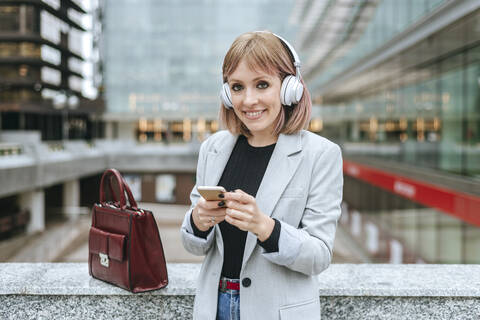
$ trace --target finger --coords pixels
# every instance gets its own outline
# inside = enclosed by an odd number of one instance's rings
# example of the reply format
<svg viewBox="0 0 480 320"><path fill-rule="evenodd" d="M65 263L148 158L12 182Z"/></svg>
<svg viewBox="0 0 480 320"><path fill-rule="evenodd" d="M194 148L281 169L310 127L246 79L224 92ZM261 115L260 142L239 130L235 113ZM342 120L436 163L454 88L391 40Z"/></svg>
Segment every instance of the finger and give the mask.
<svg viewBox="0 0 480 320"><path fill-rule="evenodd" d="M235 191L236 195L237 193L241 195L241 201L247 203L255 201L255 197L247 193L240 189L236 189Z"/></svg>
<svg viewBox="0 0 480 320"><path fill-rule="evenodd" d="M225 200L233 200L244 203L249 203L253 202L255 198L248 194L244 192L240 192L242 193L235 191L237 192L228 192L224 194L225 196Z"/></svg>
<svg viewBox="0 0 480 320"><path fill-rule="evenodd" d="M205 204L206 200L202 197L200 197L197 203L197 206L202 206L202 208Z"/></svg>
<svg viewBox="0 0 480 320"><path fill-rule="evenodd" d="M213 209L218 208L218 207L217 203L219 202L215 203L214 201L209 201L202 198L202 201L199 201L199 206L200 206L205 209L209 210Z"/></svg>
<svg viewBox="0 0 480 320"><path fill-rule="evenodd" d="M224 221L226 216L224 215L225 216L216 217L215 222L215 224L222 223L220 222Z"/></svg>
<svg viewBox="0 0 480 320"><path fill-rule="evenodd" d="M226 209L228 208L221 208L217 209L209 211L211 216L213 216L217 218L224 217L226 214Z"/></svg>
<svg viewBox="0 0 480 320"><path fill-rule="evenodd" d="M219 201L215 200L212 201L204 200L200 205L205 209L211 210L221 208L225 206L225 201L223 200Z"/></svg>
<svg viewBox="0 0 480 320"><path fill-rule="evenodd" d="M236 219L232 216L228 215L225 217L225 221L230 224L237 227L238 228L243 231L248 231L247 227L248 225L247 223L241 220Z"/></svg>
<svg viewBox="0 0 480 320"><path fill-rule="evenodd" d="M247 213L234 209L228 208L226 211L226 216L231 217L237 220L244 221L248 223L253 219L251 219L251 215Z"/></svg>
<svg viewBox="0 0 480 320"><path fill-rule="evenodd" d="M226 201L226 207L229 208L234 209L245 212L252 213L252 205L250 204L245 204L241 202L233 200L230 200Z"/></svg>
<svg viewBox="0 0 480 320"><path fill-rule="evenodd" d="M225 216L226 212L226 208L208 209L204 209L200 208L198 211L198 215L204 217L213 217L211 216L220 217Z"/></svg>
<svg viewBox="0 0 480 320"><path fill-rule="evenodd" d="M218 206L219 201L209 201L203 198L201 198L198 202L198 206L203 209L206 210L211 210L220 208L219 204Z"/></svg>

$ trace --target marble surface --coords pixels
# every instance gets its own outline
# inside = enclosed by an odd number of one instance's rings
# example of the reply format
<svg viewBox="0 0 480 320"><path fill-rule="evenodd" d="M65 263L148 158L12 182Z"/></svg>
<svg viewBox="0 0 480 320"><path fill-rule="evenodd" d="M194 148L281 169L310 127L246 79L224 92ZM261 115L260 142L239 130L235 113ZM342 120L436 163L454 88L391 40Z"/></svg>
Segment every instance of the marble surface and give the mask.
<svg viewBox="0 0 480 320"><path fill-rule="evenodd" d="M136 295L129 296L125 295L92 296L76 295L49 295L45 296L39 295L7 295L5 296L0 296L0 319L5 320L19 320L30 319L40 320L63 319L76 319L80 320L91 319L120 319L137 320L152 319L192 319L194 296L184 296Z"/></svg>
<svg viewBox="0 0 480 320"><path fill-rule="evenodd" d="M87 263L0 263L0 295L22 294L23 295L133 295L128 291L91 277L88 272L88 267ZM169 283L166 288L144 293L136 293L135 295L194 295L196 279L200 268L200 264L169 264L167 267L169 279Z"/></svg>
<svg viewBox="0 0 480 320"><path fill-rule="evenodd" d="M480 265L429 265L425 264L405 265L375 264L333 264L319 276L319 296L384 296L413 297L423 296L432 297L480 297ZM89 276L87 263L0 263L0 295L14 294L49 295L131 295L130 292L93 278ZM145 293L140 295L194 295L196 279L200 269L200 264L168 264L169 284L166 288Z"/></svg>
<svg viewBox="0 0 480 320"><path fill-rule="evenodd" d="M192 315L196 279L200 268L200 264L168 264L169 284L166 288L145 293L135 294L93 278L88 275L87 263L0 263L0 319L191 319ZM320 312L323 320L334 319L399 319L477 319L480 312L480 265L393 265L371 264L334 264L318 277L321 308Z"/></svg>
<svg viewBox="0 0 480 320"><path fill-rule="evenodd" d="M379 319L392 320L443 320L447 319L462 320L480 319L480 298L452 297L360 297L356 296L352 297L344 297L336 296L334 297L321 297L320 299L322 320L341 320L345 319L352 320Z"/></svg>
<svg viewBox="0 0 480 320"><path fill-rule="evenodd" d="M319 276L320 296L378 296L417 297L421 296L432 297L480 297L480 265L459 265L409 264L402 264L398 265L388 264L333 264Z"/></svg>

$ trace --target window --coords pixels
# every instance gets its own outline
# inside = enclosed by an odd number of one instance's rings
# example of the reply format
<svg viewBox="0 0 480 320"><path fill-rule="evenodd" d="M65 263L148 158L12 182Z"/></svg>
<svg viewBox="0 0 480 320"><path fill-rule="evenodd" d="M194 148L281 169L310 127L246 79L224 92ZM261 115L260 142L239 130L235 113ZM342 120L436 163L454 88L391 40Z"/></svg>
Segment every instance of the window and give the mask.
<svg viewBox="0 0 480 320"><path fill-rule="evenodd" d="M20 43L0 43L0 57L14 57L18 56L27 57L40 57L41 55L40 46L36 44L25 42Z"/></svg>
<svg viewBox="0 0 480 320"><path fill-rule="evenodd" d="M19 20L19 6L0 6L0 30L5 31L18 31L20 26Z"/></svg>
<svg viewBox="0 0 480 320"><path fill-rule="evenodd" d="M38 9L33 6L26 6L25 16L26 26L26 31L32 33L38 33L40 30L39 16L37 13Z"/></svg>
<svg viewBox="0 0 480 320"><path fill-rule="evenodd" d="M41 56L41 52L40 45L31 43L23 42L19 44L19 50L20 56L27 57L39 57Z"/></svg>

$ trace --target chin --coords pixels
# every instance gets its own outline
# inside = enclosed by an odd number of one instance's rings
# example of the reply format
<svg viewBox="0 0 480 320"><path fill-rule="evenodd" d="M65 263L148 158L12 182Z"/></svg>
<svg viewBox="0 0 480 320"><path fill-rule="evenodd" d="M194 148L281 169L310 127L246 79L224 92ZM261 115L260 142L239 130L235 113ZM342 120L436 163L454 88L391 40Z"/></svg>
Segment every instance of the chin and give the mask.
<svg viewBox="0 0 480 320"><path fill-rule="evenodd" d="M254 132L262 131L266 129L266 127L264 126L255 125L251 126L253 125L248 126L247 124L247 129L248 127L249 131L253 133Z"/></svg>

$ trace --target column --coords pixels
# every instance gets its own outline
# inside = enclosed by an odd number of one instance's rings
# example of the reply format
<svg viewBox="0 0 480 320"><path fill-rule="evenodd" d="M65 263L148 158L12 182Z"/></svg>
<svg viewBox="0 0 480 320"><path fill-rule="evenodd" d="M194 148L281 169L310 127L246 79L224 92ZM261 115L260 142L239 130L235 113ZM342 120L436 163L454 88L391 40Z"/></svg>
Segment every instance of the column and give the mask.
<svg viewBox="0 0 480 320"><path fill-rule="evenodd" d="M43 190L35 190L27 192L21 194L19 198L19 204L21 209L25 209L29 210L30 214L30 219L27 225L27 233L30 234L37 232L41 232L45 230L45 196Z"/></svg>
<svg viewBox="0 0 480 320"><path fill-rule="evenodd" d="M105 122L105 138L110 140L114 138L113 135L113 122L109 121L107 122Z"/></svg>
<svg viewBox="0 0 480 320"><path fill-rule="evenodd" d="M356 142L360 140L360 125L359 120L353 120L351 124L351 129L350 140L354 142Z"/></svg>
<svg viewBox="0 0 480 320"><path fill-rule="evenodd" d="M118 125L118 138L121 140L136 140L136 122L132 121L127 121L123 122L119 122Z"/></svg>
<svg viewBox="0 0 480 320"><path fill-rule="evenodd" d="M76 180L68 181L64 183L63 188L63 213L71 219L75 219L79 216L80 212L80 183L78 179Z"/></svg>

